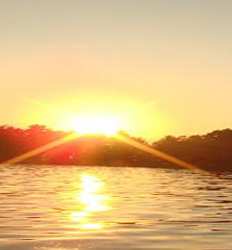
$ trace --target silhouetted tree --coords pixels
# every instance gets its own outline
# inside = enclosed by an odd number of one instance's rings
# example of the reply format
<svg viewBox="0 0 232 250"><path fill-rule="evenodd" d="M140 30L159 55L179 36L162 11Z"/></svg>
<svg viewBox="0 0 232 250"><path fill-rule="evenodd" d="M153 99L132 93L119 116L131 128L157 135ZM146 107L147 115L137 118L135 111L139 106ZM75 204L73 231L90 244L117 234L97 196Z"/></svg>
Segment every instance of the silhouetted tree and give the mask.
<svg viewBox="0 0 232 250"><path fill-rule="evenodd" d="M142 166L147 167L171 167L169 164L151 155L121 141L110 137L100 136L83 136L67 142L63 144L24 161L24 163L37 164L75 165L131 166L136 167ZM232 170L232 129L226 129L224 130L217 130L205 135L196 135L188 137L184 136L177 137L171 136L166 137L149 145L143 138L134 138L125 132L121 131L120 134L142 144L147 145L176 157L194 164L206 169L218 171L219 170ZM41 125L33 125L25 129L16 128L11 126L4 125L0 127L0 161L3 162L10 159L27 152L69 135L69 132L55 131Z"/></svg>

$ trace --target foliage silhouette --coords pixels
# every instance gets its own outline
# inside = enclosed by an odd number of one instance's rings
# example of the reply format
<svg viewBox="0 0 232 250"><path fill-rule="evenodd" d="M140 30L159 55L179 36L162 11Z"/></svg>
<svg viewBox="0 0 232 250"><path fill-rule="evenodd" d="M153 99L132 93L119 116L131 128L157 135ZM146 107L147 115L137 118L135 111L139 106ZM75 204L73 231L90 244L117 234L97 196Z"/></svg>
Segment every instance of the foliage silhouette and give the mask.
<svg viewBox="0 0 232 250"><path fill-rule="evenodd" d="M168 163L122 142L114 138L102 136L82 136L75 139L41 154L25 160L23 163L34 164L69 165L87 165L110 166L156 167L175 167ZM221 131L217 130L205 135L196 135L188 137L184 136L178 137L168 136L151 144L151 146L157 149L200 167L204 169L217 171L232 170L232 129L225 129ZM68 132L58 131L54 131L41 125L33 125L26 129L22 129L9 126L0 126L0 163L32 150L68 135ZM140 143L148 145L146 141L141 138L136 138L130 137L126 132L119 132L126 136L132 138Z"/></svg>

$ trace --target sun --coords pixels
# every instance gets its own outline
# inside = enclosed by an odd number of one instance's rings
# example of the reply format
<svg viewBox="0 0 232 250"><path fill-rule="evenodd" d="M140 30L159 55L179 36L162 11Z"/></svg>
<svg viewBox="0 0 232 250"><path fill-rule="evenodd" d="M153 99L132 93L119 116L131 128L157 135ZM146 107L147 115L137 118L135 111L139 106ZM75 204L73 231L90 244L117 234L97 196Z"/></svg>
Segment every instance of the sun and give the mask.
<svg viewBox="0 0 232 250"><path fill-rule="evenodd" d="M117 134L121 128L121 126L120 119L116 117L112 116L91 115L89 116L85 115L87 116L78 116L72 120L71 125L72 130L73 130L77 133L83 135L98 135L113 136Z"/></svg>

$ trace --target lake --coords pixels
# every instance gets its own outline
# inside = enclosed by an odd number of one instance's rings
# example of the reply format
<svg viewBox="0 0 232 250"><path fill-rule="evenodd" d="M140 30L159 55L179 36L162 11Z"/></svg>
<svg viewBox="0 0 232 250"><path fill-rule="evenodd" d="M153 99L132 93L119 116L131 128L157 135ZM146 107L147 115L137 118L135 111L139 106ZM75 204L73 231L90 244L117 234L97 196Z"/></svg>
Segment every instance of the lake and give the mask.
<svg viewBox="0 0 232 250"><path fill-rule="evenodd" d="M232 175L228 174L217 176L209 174L196 173L186 170L181 170L154 168L100 167L89 167L31 166L1 166L0 179L0 250L53 250L118 249L197 250L232 250Z"/></svg>

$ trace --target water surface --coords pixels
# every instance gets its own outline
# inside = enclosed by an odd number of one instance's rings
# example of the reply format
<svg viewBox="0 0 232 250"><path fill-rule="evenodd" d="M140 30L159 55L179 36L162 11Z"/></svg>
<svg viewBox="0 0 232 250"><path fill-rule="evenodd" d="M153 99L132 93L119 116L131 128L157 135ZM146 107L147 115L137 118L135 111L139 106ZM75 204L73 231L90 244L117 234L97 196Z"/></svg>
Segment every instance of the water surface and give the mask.
<svg viewBox="0 0 232 250"><path fill-rule="evenodd" d="M217 177L210 175L195 174L185 170L150 169L142 168L84 167L20 166L1 166L0 179L0 249L39 250L110 249L124 249L195 250L232 250L232 176L228 174Z"/></svg>

